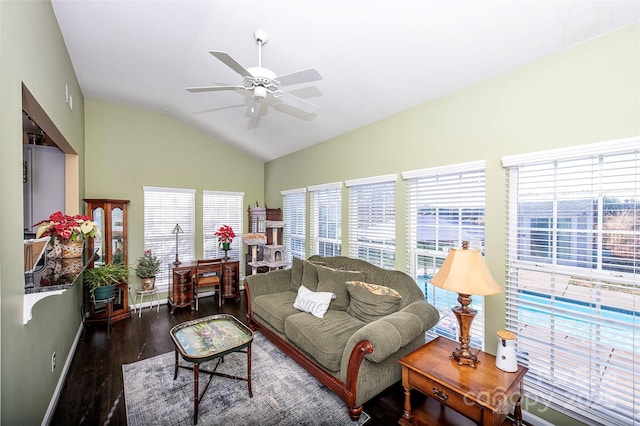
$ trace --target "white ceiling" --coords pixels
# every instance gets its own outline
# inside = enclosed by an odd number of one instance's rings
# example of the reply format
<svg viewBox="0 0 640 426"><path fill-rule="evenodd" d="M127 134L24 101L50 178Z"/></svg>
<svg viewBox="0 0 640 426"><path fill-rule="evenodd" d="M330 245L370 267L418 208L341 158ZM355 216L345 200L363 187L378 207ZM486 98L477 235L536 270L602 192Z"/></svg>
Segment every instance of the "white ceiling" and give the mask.
<svg viewBox="0 0 640 426"><path fill-rule="evenodd" d="M561 1L345 0L195 0L51 0L84 97L163 112L203 130L266 161L291 153L466 87L640 20L640 1ZM324 77L321 81L287 87L288 91L318 105L316 114L307 114L282 104L263 107L259 118L245 118L247 96L244 91L189 93L184 87L242 83L242 78L207 51L224 50L246 68L258 65L258 48L252 36L255 29L267 31L269 40L262 50L262 65L280 75L313 67Z"/></svg>

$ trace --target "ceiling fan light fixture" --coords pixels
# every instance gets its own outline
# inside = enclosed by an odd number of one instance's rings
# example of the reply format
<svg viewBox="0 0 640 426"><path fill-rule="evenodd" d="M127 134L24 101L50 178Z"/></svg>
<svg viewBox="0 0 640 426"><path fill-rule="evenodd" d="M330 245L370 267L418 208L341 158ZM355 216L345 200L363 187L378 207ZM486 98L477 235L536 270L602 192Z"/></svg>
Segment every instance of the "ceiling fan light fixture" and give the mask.
<svg viewBox="0 0 640 426"><path fill-rule="evenodd" d="M265 87L261 86L256 86L254 89L253 98L256 99L263 99L266 97L267 93L267 91Z"/></svg>

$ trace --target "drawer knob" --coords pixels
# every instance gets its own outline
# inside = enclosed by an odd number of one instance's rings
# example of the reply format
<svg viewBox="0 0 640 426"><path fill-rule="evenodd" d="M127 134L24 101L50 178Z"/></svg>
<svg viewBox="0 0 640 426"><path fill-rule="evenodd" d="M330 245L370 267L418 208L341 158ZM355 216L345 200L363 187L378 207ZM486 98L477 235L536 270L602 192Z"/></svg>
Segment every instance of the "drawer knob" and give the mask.
<svg viewBox="0 0 640 426"><path fill-rule="evenodd" d="M434 397L435 397L441 401L444 402L448 400L448 395L442 391L442 390L435 387L432 388L434 389L432 389Z"/></svg>

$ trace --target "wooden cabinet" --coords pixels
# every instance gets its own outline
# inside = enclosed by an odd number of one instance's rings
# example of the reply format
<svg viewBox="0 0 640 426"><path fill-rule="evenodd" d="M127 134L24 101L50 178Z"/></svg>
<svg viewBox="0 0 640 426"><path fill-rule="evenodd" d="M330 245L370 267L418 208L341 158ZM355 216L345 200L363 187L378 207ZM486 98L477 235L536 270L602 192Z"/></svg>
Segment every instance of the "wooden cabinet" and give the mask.
<svg viewBox="0 0 640 426"><path fill-rule="evenodd" d="M195 309L193 285L193 278L195 274L195 262L187 262L177 266L170 265L171 270L168 302L170 307L170 314L174 314L175 308L182 307L191 307L192 310Z"/></svg>
<svg viewBox="0 0 640 426"><path fill-rule="evenodd" d="M223 300L237 297L240 293L240 276L239 267L240 263L237 261L228 261L223 263L222 272L222 292Z"/></svg>
<svg viewBox="0 0 640 426"><path fill-rule="evenodd" d="M170 306L170 313L173 314L175 309L181 307L189 307L195 310L194 289L194 277L196 273L196 262L184 262L176 266L169 264L170 272L169 295L168 302ZM222 267L222 300L237 297L240 291L239 284L239 261L225 261L221 259Z"/></svg>
<svg viewBox="0 0 640 426"><path fill-rule="evenodd" d="M130 200L104 199L83 199L87 204L87 215L95 222L100 230L100 236L88 239L87 246L87 254L96 253L96 257L87 266L91 268L102 264L121 263L128 264L127 249L127 206ZM116 285L116 297L113 305L112 322L132 317L129 308L128 283L123 283ZM84 322L107 322L107 311L103 309L96 309L89 299L88 292L85 292L88 316Z"/></svg>

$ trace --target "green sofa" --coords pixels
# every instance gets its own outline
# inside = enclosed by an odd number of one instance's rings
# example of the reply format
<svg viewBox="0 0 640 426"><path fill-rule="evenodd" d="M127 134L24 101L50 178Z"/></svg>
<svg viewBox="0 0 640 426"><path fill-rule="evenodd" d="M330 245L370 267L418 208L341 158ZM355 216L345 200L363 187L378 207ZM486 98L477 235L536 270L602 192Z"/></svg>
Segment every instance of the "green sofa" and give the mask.
<svg viewBox="0 0 640 426"><path fill-rule="evenodd" d="M357 421L362 411L362 404L401 379L401 367L397 360L425 344L425 331L436 325L439 320L439 312L425 301L423 293L413 279L401 271L385 270L364 261L341 256L333 257L311 256L308 261L294 259L291 269L273 271L246 277L247 313L250 326L262 333L345 401L350 417ZM318 295L335 294L325 313L320 319L317 312L310 313L294 308L294 302L300 301L299 291ZM392 293L389 297L374 295L362 290L363 282L385 287L367 286Z"/></svg>

